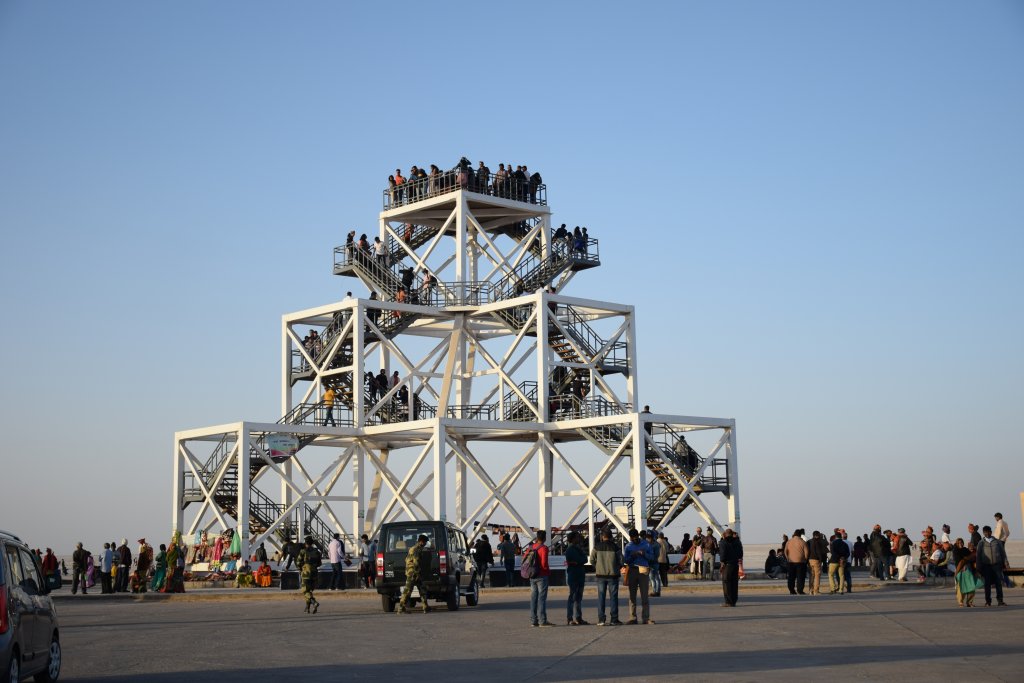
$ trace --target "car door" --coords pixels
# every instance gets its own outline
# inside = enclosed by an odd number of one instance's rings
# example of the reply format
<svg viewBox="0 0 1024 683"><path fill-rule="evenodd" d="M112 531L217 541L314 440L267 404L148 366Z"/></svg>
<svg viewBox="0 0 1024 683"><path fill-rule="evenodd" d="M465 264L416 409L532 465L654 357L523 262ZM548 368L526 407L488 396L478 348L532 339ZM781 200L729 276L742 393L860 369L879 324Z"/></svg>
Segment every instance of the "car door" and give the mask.
<svg viewBox="0 0 1024 683"><path fill-rule="evenodd" d="M459 575L459 584L462 589L467 588L472 579L473 573L472 563L469 557L464 535L459 529L449 528L450 546L455 559L455 565L458 569Z"/></svg>
<svg viewBox="0 0 1024 683"><path fill-rule="evenodd" d="M50 637L49 626L50 599L45 593L46 589L43 580L38 560L27 550L20 548L19 552L21 559L25 590L32 604L33 612L33 632L34 652L38 653L38 657L45 657L48 650Z"/></svg>
<svg viewBox="0 0 1024 683"><path fill-rule="evenodd" d="M12 604L12 626L16 637L22 649L23 670L29 670L36 666L38 656L37 615L32 597L26 590L25 575L18 548L11 545L5 545L6 563L9 573L8 579L9 599Z"/></svg>

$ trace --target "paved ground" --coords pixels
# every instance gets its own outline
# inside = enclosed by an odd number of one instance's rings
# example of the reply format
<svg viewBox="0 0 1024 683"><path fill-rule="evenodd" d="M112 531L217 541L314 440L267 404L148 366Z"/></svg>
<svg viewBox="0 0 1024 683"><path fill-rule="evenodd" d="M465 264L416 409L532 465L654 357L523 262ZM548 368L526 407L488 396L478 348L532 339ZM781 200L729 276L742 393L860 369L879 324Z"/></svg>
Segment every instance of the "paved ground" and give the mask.
<svg viewBox="0 0 1024 683"><path fill-rule="evenodd" d="M843 596L797 597L774 590L742 590L737 608L721 608L721 594L709 588L671 589L651 601L655 626L564 627L565 589L551 589L548 617L560 626L552 629L531 628L528 623L528 593L520 588L483 591L480 606L449 613L442 607L429 614L383 614L376 593L321 594L320 614L305 616L299 594L225 591L137 601L125 597L61 599L58 604L63 636L66 680L225 681L314 681L347 678L411 680L520 680L563 681L674 678L729 681L860 680L909 680L1024 681L1024 589L1008 589L1009 608L958 609L951 589L895 586ZM595 622L596 602L589 586L584 617Z"/></svg>

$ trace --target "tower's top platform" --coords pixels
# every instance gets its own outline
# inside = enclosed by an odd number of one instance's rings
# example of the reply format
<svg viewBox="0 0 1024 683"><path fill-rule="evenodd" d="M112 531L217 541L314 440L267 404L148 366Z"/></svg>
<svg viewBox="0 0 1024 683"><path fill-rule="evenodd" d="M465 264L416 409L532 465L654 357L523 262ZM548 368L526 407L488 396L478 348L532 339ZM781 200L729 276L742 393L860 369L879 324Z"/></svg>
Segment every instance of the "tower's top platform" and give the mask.
<svg viewBox="0 0 1024 683"><path fill-rule="evenodd" d="M383 191L383 207L385 211L460 190L543 206L547 205L546 188L538 171L531 173L526 165L516 166L514 170L511 164L500 163L494 172L481 160L475 168L470 160L464 156L456 166L444 172L432 163L428 169L412 166L405 177L398 168L388 179L388 188Z"/></svg>

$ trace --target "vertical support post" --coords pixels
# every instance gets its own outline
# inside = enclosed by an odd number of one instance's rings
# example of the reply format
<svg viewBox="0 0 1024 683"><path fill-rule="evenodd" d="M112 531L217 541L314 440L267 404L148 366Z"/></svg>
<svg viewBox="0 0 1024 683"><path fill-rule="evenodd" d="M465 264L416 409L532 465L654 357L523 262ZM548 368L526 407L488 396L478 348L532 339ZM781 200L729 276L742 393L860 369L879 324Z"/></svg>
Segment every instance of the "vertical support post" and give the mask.
<svg viewBox="0 0 1024 683"><path fill-rule="evenodd" d="M353 468L353 485L352 494L354 499L352 505L352 533L358 537L362 533L368 534L373 530L368 528L373 522L372 517L368 516L366 510L365 489L365 452L363 444L359 443L352 458ZM376 513L376 489L373 498L373 517ZM386 452L382 454L385 461L387 456ZM353 542L359 542L356 537Z"/></svg>
<svg viewBox="0 0 1024 683"><path fill-rule="evenodd" d="M291 341L288 335L289 325L286 319L282 315L282 374L281 415L287 415L292 408L292 395L291 384L289 380L290 368ZM284 509L290 505L292 493L286 482L291 481L292 475L292 464L290 459L282 465L284 476L280 484L280 500ZM242 491L242 474L243 470L239 470L239 491ZM247 443L239 448L248 454L249 449ZM248 482L248 467L243 471L247 474L244 481Z"/></svg>
<svg viewBox="0 0 1024 683"><path fill-rule="evenodd" d="M553 481L553 457L550 447L547 434L540 435L540 446L538 450L539 480L539 519L538 528L549 533L551 528Z"/></svg>
<svg viewBox="0 0 1024 683"><path fill-rule="evenodd" d="M288 334L289 328L289 324L283 315L282 318L282 378L281 385L282 389L281 400L281 415L283 416L288 414L292 407L291 402L290 366L291 354L291 341Z"/></svg>
<svg viewBox="0 0 1024 683"><path fill-rule="evenodd" d="M726 446L727 451L728 485L729 489L727 499L729 525L736 533L740 535L741 520L739 502L739 492L735 420L731 426L727 428L729 436Z"/></svg>
<svg viewBox="0 0 1024 683"><path fill-rule="evenodd" d="M588 541L589 543L588 554L592 552L596 541L595 536L594 514L593 493L588 493L588 498L587 502L588 510L587 514L588 516Z"/></svg>
<svg viewBox="0 0 1024 683"><path fill-rule="evenodd" d="M637 410L638 392L638 377L636 336L635 317L635 307L630 307L627 317L628 324L625 333L627 340L627 357L628 369L626 378L627 380L627 401L633 406L633 410Z"/></svg>
<svg viewBox="0 0 1024 683"><path fill-rule="evenodd" d="M534 293L534 302L536 322L536 336L537 384L538 407L543 423L551 420L549 413L550 401L549 392L549 348L547 294L543 293Z"/></svg>
<svg viewBox="0 0 1024 683"><path fill-rule="evenodd" d="M630 475L630 484L631 496L634 500L635 524L639 528L646 526L648 515L646 495L645 467L645 451L644 434L639 413L634 411L632 421L632 449Z"/></svg>
<svg viewBox="0 0 1024 683"><path fill-rule="evenodd" d="M434 519L446 521L446 464L445 452L447 447L446 434L443 418L438 418L434 427L434 440L432 457L433 473L432 485L433 493L433 508L432 512Z"/></svg>
<svg viewBox="0 0 1024 683"><path fill-rule="evenodd" d="M184 521L183 498L183 474L181 449L179 437L176 434L174 442L173 479L172 502L172 527L171 532L178 531L184 532L183 525Z"/></svg>
<svg viewBox="0 0 1024 683"><path fill-rule="evenodd" d="M465 299L467 292L467 285L470 275L467 253L468 242L467 237L468 226L465 195L461 190L456 193L455 258L455 272L458 291L457 293L460 301Z"/></svg>
<svg viewBox="0 0 1024 683"><path fill-rule="evenodd" d="M250 435L248 423L242 422L239 433L239 445L237 459L237 480L238 484L237 495L237 523L236 534L238 534L241 546L241 559L248 559L250 554L249 519L250 487Z"/></svg>
<svg viewBox="0 0 1024 683"><path fill-rule="evenodd" d="M467 501L467 468L465 463L462 459L457 457L455 465L455 507L456 525L464 528L467 521L466 517L468 512Z"/></svg>
<svg viewBox="0 0 1024 683"><path fill-rule="evenodd" d="M351 375L353 403L353 427L360 428L365 427L364 420L365 411L364 398L365 357L365 329L367 313L367 308L361 298L353 309L353 325L352 329L353 341L353 365Z"/></svg>

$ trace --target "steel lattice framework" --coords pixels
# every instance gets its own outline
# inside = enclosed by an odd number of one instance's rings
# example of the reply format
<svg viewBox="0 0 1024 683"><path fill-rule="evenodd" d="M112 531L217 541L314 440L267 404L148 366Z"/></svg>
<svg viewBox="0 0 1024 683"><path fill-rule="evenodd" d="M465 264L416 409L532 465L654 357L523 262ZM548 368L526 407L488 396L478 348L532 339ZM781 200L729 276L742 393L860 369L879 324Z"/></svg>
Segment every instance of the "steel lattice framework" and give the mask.
<svg viewBox="0 0 1024 683"><path fill-rule="evenodd" d="M355 241L335 249L334 273L359 279L376 297L345 300L282 317L282 419L275 423L241 422L175 433L172 526L190 536L200 530L236 528L243 542L243 556L263 540L279 548L282 538L308 533L324 546L332 533L374 535L382 523L396 519L446 519L454 507L454 521L471 536L498 520L521 530L584 527L612 524L625 534L629 525L662 528L689 506L720 533L724 527L700 498L712 493L725 495L729 527L740 529L735 420L638 412L634 309L630 306L567 296L562 291L578 272L600 265L597 239L564 237L552 228L543 185L535 197L486 186L438 188L434 183L387 195L377 235L383 247L366 251ZM686 441L687 433L712 432L711 449L702 455ZM366 374L383 369L387 389L371 388ZM571 513L553 520L553 502L568 497ZM290 458L274 452L282 443L296 451ZM522 509L522 498L538 500L536 510ZM336 395L328 419L327 388Z"/></svg>

